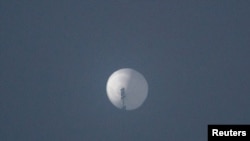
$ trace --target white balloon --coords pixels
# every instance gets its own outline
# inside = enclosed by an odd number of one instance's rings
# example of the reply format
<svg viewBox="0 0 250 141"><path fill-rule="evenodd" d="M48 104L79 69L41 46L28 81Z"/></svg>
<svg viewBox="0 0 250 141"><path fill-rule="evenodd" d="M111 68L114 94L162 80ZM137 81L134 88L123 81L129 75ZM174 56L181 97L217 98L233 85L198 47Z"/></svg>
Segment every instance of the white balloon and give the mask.
<svg viewBox="0 0 250 141"><path fill-rule="evenodd" d="M148 84L146 80L143 75L136 71L132 69L128 68L124 68L114 72L108 79L106 87L107 95L112 104L119 109L132 110L139 108L143 103L146 99L148 95Z"/></svg>

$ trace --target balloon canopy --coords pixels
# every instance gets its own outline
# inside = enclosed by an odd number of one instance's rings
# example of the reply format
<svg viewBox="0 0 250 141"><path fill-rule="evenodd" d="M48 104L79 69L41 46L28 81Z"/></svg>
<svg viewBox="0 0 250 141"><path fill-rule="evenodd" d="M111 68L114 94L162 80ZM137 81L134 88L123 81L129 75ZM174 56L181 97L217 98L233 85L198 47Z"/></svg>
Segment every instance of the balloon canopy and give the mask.
<svg viewBox="0 0 250 141"><path fill-rule="evenodd" d="M143 103L146 99L148 94L148 84L146 80L142 74L132 69L128 68L124 68L116 71L109 77L106 87L107 95L112 104L116 107L120 109L129 110L133 110L139 108Z"/></svg>

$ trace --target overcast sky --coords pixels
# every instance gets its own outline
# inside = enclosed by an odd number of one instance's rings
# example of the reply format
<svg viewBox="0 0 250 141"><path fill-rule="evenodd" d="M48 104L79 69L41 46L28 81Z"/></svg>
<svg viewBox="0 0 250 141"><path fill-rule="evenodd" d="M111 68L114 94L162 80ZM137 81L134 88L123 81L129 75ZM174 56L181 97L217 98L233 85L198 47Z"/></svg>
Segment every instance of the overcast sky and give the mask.
<svg viewBox="0 0 250 141"><path fill-rule="evenodd" d="M99 0L62 0L57 2L49 0L36 1L32 0L0 0L0 141L7 141L146 141L198 141L207 140L207 124L250 124L250 74L250 16L250 2L246 0L169 0ZM139 109L127 112L115 108L110 102L106 94L106 83L109 76L118 69L127 67L132 68L143 74L147 80L149 85L148 97L143 105Z"/></svg>

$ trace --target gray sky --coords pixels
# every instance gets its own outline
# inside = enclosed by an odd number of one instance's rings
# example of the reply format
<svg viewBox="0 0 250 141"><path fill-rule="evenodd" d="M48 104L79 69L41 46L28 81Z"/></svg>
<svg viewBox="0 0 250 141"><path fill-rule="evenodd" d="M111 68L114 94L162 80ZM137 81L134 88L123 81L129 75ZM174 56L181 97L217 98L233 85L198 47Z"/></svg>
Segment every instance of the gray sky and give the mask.
<svg viewBox="0 0 250 141"><path fill-rule="evenodd" d="M207 140L207 124L250 124L250 103L250 54L249 26L250 2L241 0L207 1L185 1L159 1L110 0L100 1L82 0L68 1L64 0L56 2L47 0L39 1L30 1L1 0L0 5L0 134L0 141L98 141L102 140L109 141L141 141L196 141ZM106 82L110 74L116 70L125 67L130 67L142 73L147 79L149 86L149 95L143 106L136 110L127 112L116 109L109 101L106 95Z"/></svg>

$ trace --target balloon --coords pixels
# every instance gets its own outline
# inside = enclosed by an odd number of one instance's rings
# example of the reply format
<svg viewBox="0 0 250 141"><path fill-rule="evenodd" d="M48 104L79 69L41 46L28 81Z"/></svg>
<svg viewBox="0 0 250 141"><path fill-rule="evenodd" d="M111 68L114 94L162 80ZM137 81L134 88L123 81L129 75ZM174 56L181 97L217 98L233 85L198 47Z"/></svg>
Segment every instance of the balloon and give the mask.
<svg viewBox="0 0 250 141"><path fill-rule="evenodd" d="M143 75L136 71L132 69L128 68L124 68L118 70L113 73L112 73L107 82L106 88L107 94L108 97L111 103L116 107L120 109L129 110L133 110L138 108L143 104L146 99L148 95L148 84L146 80Z"/></svg>

